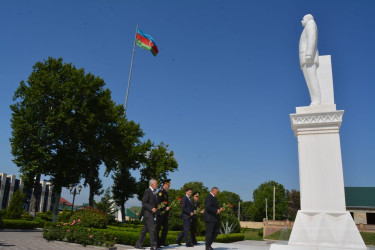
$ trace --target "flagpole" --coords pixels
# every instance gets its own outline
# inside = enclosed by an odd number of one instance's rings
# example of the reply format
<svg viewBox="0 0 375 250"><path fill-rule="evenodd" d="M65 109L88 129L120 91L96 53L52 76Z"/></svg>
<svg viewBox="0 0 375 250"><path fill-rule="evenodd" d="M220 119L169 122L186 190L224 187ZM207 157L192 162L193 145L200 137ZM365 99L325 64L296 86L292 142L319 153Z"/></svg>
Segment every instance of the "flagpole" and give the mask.
<svg viewBox="0 0 375 250"><path fill-rule="evenodd" d="M126 116L126 113L128 97L130 86L132 71L133 64L135 51L136 41L136 37L138 29L138 23L136 26L136 30L135 35L133 48L132 55L130 70L128 81L126 96L125 104L124 108L124 112Z"/></svg>

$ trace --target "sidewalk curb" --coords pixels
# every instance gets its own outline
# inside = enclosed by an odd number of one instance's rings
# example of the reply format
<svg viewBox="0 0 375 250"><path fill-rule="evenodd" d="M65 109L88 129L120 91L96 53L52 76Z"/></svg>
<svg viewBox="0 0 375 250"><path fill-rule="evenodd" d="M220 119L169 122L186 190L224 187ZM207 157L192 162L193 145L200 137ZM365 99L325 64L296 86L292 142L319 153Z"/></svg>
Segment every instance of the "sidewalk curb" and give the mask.
<svg viewBox="0 0 375 250"><path fill-rule="evenodd" d="M43 229L39 228L35 228L37 229L0 229L0 232L43 232Z"/></svg>

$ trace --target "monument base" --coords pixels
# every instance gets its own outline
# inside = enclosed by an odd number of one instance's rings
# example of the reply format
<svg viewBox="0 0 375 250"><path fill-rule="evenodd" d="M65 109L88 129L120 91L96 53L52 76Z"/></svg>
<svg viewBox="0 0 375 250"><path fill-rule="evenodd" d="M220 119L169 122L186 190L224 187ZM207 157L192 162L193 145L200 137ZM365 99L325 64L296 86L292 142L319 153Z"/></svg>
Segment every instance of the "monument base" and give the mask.
<svg viewBox="0 0 375 250"><path fill-rule="evenodd" d="M364 247L366 248L339 248L325 247L321 247L303 246L299 246L287 245L275 243L271 245L270 250L340 250L353 250L364 249L368 250L370 248Z"/></svg>
<svg viewBox="0 0 375 250"><path fill-rule="evenodd" d="M367 249L361 236L349 212L348 211L338 212L326 212L304 211L299 210L297 215L289 241L287 245L277 244L272 244L270 249L273 250L295 249L306 250L318 250L349 249Z"/></svg>

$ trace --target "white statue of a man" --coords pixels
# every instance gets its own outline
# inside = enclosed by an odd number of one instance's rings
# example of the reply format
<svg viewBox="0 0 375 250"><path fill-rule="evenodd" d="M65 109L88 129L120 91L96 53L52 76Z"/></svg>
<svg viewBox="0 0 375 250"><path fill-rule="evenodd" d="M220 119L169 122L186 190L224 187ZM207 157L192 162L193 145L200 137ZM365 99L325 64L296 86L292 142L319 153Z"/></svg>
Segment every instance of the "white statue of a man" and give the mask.
<svg viewBox="0 0 375 250"><path fill-rule="evenodd" d="M312 15L308 14L303 17L302 24L304 28L301 35L299 45L299 54L300 66L303 72L305 80L307 84L309 91L311 99L311 105L320 105L321 101L321 95L319 83L317 73L317 69L319 66L319 55L317 47L318 33L317 26Z"/></svg>

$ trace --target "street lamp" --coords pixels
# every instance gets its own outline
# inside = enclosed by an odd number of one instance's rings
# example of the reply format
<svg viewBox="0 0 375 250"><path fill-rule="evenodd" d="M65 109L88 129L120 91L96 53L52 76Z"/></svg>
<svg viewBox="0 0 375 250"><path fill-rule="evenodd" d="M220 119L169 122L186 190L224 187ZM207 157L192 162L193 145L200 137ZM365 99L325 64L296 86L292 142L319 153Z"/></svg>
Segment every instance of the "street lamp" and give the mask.
<svg viewBox="0 0 375 250"><path fill-rule="evenodd" d="M69 186L70 194L72 194L72 189L73 191L73 199L71 210L71 217L73 213L73 209L76 193L77 195L77 191L76 187L74 187L74 191L73 189L73 185L71 185ZM82 189L82 187L80 184L78 187L78 193L79 195Z"/></svg>

